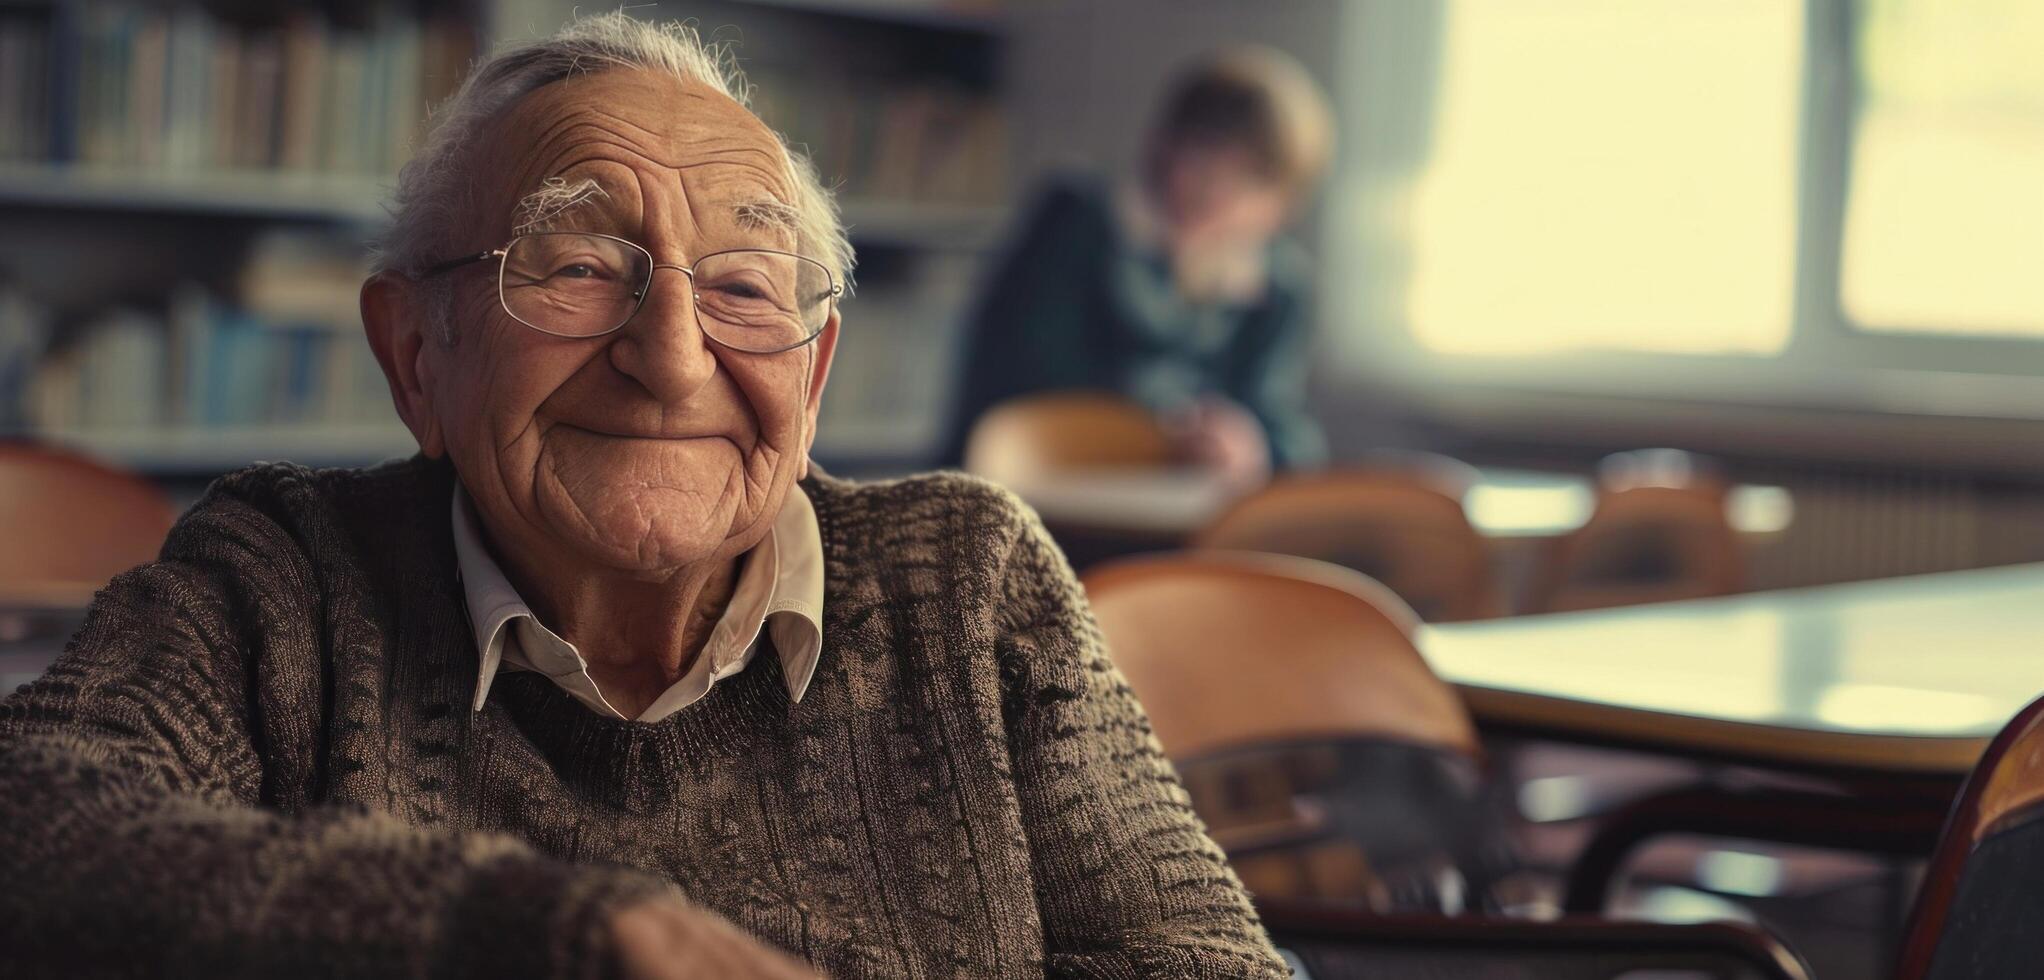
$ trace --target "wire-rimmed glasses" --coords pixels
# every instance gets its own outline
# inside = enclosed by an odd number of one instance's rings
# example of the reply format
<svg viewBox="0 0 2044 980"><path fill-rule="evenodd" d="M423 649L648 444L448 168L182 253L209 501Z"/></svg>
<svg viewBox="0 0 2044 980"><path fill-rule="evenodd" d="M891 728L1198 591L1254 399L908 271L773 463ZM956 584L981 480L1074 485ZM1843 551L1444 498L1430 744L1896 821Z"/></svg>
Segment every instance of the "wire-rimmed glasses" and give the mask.
<svg viewBox="0 0 2044 980"><path fill-rule="evenodd" d="M690 277L698 326L717 344L750 353L774 353L798 348L819 336L844 288L821 262L790 252L756 248L731 249L703 255L690 266L657 263L648 250L624 238L588 232L534 232L515 237L502 248L443 262L425 271L427 278L490 259L499 259L498 295L505 312L526 326L557 337L587 338L605 335L624 326L646 301L655 269L672 269Z"/></svg>

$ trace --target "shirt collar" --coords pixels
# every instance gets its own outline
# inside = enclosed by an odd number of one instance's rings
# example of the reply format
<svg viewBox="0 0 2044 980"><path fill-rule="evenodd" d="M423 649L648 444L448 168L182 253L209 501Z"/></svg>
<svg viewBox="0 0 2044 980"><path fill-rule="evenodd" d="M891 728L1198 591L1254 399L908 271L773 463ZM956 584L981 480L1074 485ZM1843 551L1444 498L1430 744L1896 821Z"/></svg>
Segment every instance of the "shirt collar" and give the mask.
<svg viewBox="0 0 2044 980"><path fill-rule="evenodd" d="M811 681L821 654L824 560L821 533L814 508L800 484L793 485L765 538L749 552L729 603L692 668L638 718L654 722L699 699L719 680L738 672L749 662L761 631L768 633L779 659L790 699L799 703ZM597 691L578 650L545 626L517 592L483 542L479 522L458 480L454 487L451 518L456 557L478 655L478 676L471 709L481 711L496 673L505 667L540 671L598 713L622 717Z"/></svg>

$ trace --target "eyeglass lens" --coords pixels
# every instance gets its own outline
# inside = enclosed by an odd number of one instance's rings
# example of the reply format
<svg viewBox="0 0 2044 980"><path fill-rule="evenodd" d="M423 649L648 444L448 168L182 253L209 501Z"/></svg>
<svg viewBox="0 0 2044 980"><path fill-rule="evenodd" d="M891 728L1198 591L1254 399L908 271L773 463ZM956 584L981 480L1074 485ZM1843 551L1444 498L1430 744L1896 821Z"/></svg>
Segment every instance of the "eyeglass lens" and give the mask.
<svg viewBox="0 0 2044 980"><path fill-rule="evenodd" d="M504 255L500 292L506 311L523 323L549 333L575 338L604 334L624 324L636 312L651 286L653 263L650 254L630 242L602 235L563 232L530 234L514 240ZM717 342L740 350L767 352L797 347L819 333L828 317L833 290L827 270L819 263L795 255L763 250L737 250L708 255L694 264L692 276L696 315L703 331Z"/></svg>

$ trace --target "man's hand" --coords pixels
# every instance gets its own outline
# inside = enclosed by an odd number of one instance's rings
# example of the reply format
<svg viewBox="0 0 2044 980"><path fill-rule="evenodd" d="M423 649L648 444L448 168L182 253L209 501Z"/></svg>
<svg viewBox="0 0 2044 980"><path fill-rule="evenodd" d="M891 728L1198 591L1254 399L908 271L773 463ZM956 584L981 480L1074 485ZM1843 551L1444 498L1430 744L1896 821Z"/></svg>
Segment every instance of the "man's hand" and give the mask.
<svg viewBox="0 0 2044 980"><path fill-rule="evenodd" d="M630 980L698 980L706 977L729 978L736 980L818 980L819 975L806 964L756 940L716 914L671 900L661 899L636 903L616 912L611 919L611 932L624 976Z"/></svg>

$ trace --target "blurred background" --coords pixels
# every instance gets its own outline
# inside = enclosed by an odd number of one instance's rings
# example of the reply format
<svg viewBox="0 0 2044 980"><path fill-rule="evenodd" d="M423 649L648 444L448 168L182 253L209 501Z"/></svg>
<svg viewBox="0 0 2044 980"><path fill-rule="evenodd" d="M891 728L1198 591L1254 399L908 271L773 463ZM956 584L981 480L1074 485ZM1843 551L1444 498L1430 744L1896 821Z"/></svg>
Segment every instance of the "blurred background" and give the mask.
<svg viewBox="0 0 2044 980"><path fill-rule="evenodd" d="M1726 0L1376 2L785 0L704 0L634 8L735 43L765 117L811 150L839 189L861 260L818 452L825 464L856 475L915 470L937 456L971 298L1046 174L1132 172L1159 89L1186 58L1222 45L1257 41L1293 54L1329 93L1339 134L1334 163L1294 229L1313 265L1310 402L1338 462L1397 447L1523 467L1585 471L1607 453L1655 445L1705 453L1732 478L1789 490L1796 518L1752 555L1749 585L1794 585L2044 558L2044 141L2044 7L2025 0ZM354 465L407 451L353 312L365 241L425 112L480 50L546 32L572 14L568 2L217 3L5 0L0 18L0 422L9 431L67 444L184 489L257 458Z"/></svg>
<svg viewBox="0 0 2044 980"><path fill-rule="evenodd" d="M2002 578L1937 577L1894 592L1813 592L1583 623L1581 634L1497 618L2044 562L2044 4L2031 0L976 0L700 0L632 5L734 45L763 117L809 151L839 192L859 260L815 454L835 473L884 477L943 463L977 302L1051 181L1088 173L1108 185L1139 172L1159 98L1189 58L1249 42L1286 52L1325 91L1335 135L1332 163L1297 208L1290 235L1304 257L1305 406L1326 435L1328 476L1247 483L1186 472L1149 416L1108 399L1055 399L985 416L964 462L1011 485L1040 510L1082 572L1109 558L1188 545L1290 553L1363 570L1390 588L1387 635L1458 684L1830 734L1944 736L1964 743L1936 770L1898 741L1909 812L1934 827L1988 734L2039 689L2009 672L2034 654L2037 569ZM149 557L169 516L219 474L261 459L358 466L413 451L362 336L355 300L388 189L427 115L481 52L548 33L573 14L568 0L417 0L375 3L152 0L0 0L0 434L82 453L130 482L98 484L138 525L87 515L78 481L0 482L8 603L75 608L110 571ZM1486 753L1513 852L1458 858L1486 908L1550 915L1597 815L1667 786L1808 788L1811 765L1755 777L1747 749L1669 753L1648 725L1644 754L1586 720L1571 747L1521 745L1495 699L1472 702L1484 747L1459 713L1458 759ZM1786 845L1681 848L1648 867L1622 908L1662 918L1764 918L1837 976L1869 976L1887 957L1927 847L1921 834L1845 857ZM1406 876L1396 904L1459 908L1423 871ZM103 564L53 571L20 556L71 552L104 537ZM1291 871L1255 878L1260 895L1312 889ZM32 660L0 661L0 681L35 675L52 649ZM1209 823L1229 829L1214 797L1186 770ZM1145 694L1164 734L1174 706ZM1185 732L1215 716L1195 701Z"/></svg>

